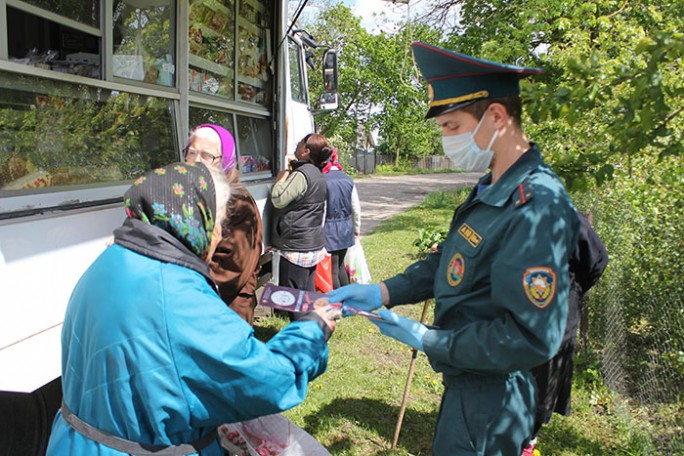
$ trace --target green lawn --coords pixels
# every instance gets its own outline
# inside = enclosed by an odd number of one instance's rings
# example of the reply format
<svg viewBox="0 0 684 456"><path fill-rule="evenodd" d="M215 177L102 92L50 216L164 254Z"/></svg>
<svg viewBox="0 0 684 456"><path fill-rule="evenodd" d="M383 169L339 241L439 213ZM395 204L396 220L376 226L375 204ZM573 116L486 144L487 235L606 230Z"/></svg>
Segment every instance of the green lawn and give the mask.
<svg viewBox="0 0 684 456"><path fill-rule="evenodd" d="M411 357L411 351L405 346L380 334L376 327L360 316L341 320L329 344L330 350L328 372L310 384L310 391L304 403L284 414L314 436L334 455L429 455L433 430L442 390L441 377L432 371L423 352L418 355L408 403L397 448L390 451ZM586 371L578 373L573 397L574 413L570 418L556 416L540 435L538 447L542 455L650 455L651 439L643 426L626 417L632 415L620 411L610 393L601 386L600 378L587 362ZM413 244L420 228L447 228L456 204L464 198L464 193L444 193L430 194L423 204L391 218L362 240L374 283L393 276L417 259L418 250ZM264 338L286 324L284 319L274 317L257 320L257 335ZM423 304L398 307L398 313L419 320ZM432 302L427 318L432 319ZM578 364L585 362L580 358Z"/></svg>

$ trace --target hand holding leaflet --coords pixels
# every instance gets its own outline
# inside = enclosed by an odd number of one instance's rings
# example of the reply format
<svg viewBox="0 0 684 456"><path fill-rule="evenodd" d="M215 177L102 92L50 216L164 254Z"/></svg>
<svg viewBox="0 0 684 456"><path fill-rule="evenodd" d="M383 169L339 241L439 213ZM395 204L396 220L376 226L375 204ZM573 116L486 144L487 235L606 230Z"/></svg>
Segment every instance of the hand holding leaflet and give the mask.
<svg viewBox="0 0 684 456"><path fill-rule="evenodd" d="M351 284L336 289L326 294L331 302L339 302L343 304L343 316L349 316L358 314L348 308L354 308L361 311L370 312L380 308L382 305L380 286L376 284L362 285L364 284Z"/></svg>
<svg viewBox="0 0 684 456"><path fill-rule="evenodd" d="M343 306L341 302L332 298L328 295L320 293L294 289L287 287L278 286L268 283L264 285L264 290L259 303L261 305L291 312L310 312L318 310L328 313L332 313L330 319L336 317L335 312L342 311L345 316L354 315L363 316L367 318L380 320L379 316L373 313L347 305Z"/></svg>
<svg viewBox="0 0 684 456"><path fill-rule="evenodd" d="M393 338L418 350L423 351L423 340L424 334L428 331L428 327L416 321L402 317L387 309L383 309L378 312L378 316L383 320L371 320L380 330L382 334Z"/></svg>

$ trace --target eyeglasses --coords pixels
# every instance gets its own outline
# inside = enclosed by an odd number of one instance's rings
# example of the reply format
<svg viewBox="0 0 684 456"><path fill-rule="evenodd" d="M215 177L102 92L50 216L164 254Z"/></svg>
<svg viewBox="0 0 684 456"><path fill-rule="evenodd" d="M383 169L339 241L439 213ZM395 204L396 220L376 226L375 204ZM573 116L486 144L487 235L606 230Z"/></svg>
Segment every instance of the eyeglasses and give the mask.
<svg viewBox="0 0 684 456"><path fill-rule="evenodd" d="M186 148L185 151L185 155L186 159L197 157L199 155L204 161L208 162L213 165L218 160L222 158L222 156L217 156L205 151L198 150L190 148Z"/></svg>

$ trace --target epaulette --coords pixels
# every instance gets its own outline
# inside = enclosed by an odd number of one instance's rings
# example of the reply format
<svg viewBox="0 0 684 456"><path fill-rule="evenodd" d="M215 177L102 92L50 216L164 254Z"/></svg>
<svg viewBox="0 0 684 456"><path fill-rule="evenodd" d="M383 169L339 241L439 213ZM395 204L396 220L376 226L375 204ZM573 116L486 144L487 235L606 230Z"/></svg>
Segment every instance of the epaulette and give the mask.
<svg viewBox="0 0 684 456"><path fill-rule="evenodd" d="M516 208L520 207L530 201L533 195L532 192L532 187L529 178L518 185L512 196L513 202Z"/></svg>

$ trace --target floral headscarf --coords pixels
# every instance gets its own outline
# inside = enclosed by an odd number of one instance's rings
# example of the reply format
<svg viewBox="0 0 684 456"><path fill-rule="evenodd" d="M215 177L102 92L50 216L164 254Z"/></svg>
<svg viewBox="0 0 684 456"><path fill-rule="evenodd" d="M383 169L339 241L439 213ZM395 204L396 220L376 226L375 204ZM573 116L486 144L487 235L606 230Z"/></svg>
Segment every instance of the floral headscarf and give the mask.
<svg viewBox="0 0 684 456"><path fill-rule="evenodd" d="M128 217L133 218L158 227L169 233L179 240L192 252L203 260L207 257L215 222L216 210L216 194L212 176L205 165L199 162L192 165L177 163L152 170L136 180L124 195L124 206Z"/></svg>

